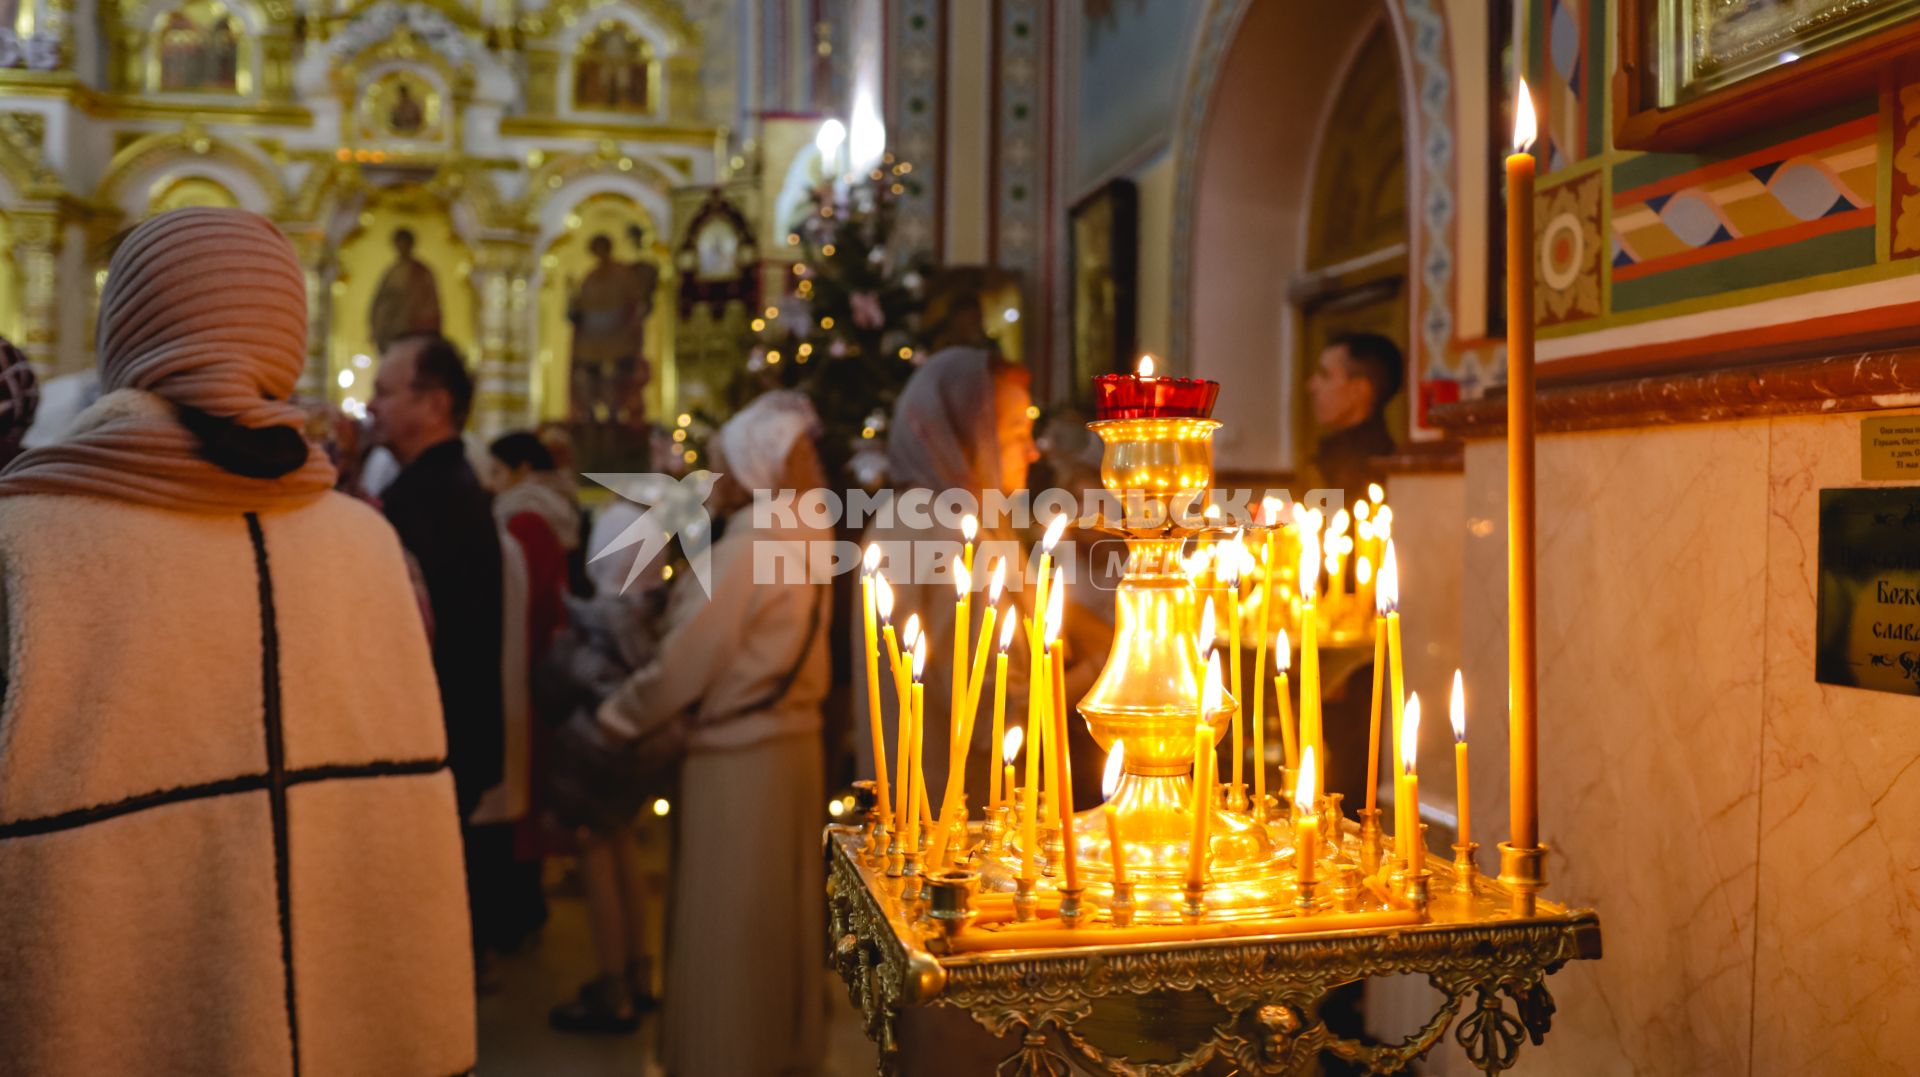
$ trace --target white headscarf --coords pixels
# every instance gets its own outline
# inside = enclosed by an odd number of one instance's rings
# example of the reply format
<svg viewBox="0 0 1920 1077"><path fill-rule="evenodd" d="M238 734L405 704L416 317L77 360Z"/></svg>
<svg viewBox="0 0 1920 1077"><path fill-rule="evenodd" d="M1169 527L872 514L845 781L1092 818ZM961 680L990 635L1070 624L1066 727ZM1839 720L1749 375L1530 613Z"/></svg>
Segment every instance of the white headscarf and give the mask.
<svg viewBox="0 0 1920 1077"><path fill-rule="evenodd" d="M726 422L716 434L725 469L747 491L771 490L777 488L786 476L788 459L794 446L801 438L814 436L819 429L819 420L811 402L801 393L791 390L776 390L761 395Z"/></svg>

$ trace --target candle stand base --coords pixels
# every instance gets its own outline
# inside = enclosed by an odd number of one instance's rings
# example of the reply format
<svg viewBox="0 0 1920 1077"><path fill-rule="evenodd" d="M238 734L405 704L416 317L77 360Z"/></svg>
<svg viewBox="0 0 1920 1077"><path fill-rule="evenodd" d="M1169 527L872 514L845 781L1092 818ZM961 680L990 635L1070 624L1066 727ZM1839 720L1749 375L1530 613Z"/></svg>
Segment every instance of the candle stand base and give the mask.
<svg viewBox="0 0 1920 1077"><path fill-rule="evenodd" d="M1454 1039L1477 1069L1491 1075L1512 1069L1524 1044L1548 1034L1555 1005L1544 981L1568 962L1600 957L1600 924L1592 911L1570 910L1537 897L1531 915L1515 915L1505 883L1484 878L1473 894L1455 891L1451 861L1433 856L1415 873L1435 880L1425 914L1395 907L1354 885L1356 910L1320 906L1309 919L1293 914L1290 879L1285 913L1271 920L1237 923L1203 909L1198 923L1118 927L1110 917L1111 881L1089 874L1081 926L1070 931L1051 919L988 922L992 917L956 917L948 911L972 884L949 873L929 881L931 912L923 919L878 868L858 855L863 836L857 827L831 827L826 838L833 961L878 1048L881 1074L906 1073L894 1025L909 1008L954 1007L1015 1045L999 1072L1007 1077L1066 1072L1065 1065L1120 1077L1191 1073L1216 1065L1251 1075L1312 1075L1329 1056L1367 1073L1402 1073L1446 1038ZM1330 990L1357 980L1403 974L1424 975L1441 996L1431 1019L1401 1043L1375 1044L1343 1038L1320 1019L1320 1004ZM1016 915L1023 897L1031 903L1051 885L1029 883L1014 892ZM1331 884L1338 905L1352 881L1334 875ZM1357 850L1358 834L1350 825L1338 833ZM1031 1068L1033 1058L1053 1058L1053 1070ZM1150 1057L1132 1057L1151 1039Z"/></svg>

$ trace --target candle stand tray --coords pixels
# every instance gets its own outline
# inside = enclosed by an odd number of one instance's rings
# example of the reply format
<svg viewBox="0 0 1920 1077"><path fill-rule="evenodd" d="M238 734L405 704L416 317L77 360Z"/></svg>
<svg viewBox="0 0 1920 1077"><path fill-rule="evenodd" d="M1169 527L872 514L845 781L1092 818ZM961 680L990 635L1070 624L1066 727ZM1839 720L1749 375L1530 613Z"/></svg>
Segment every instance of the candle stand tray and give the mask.
<svg viewBox="0 0 1920 1077"><path fill-rule="evenodd" d="M1075 1071L1129 1077L1231 1074L1289 1075L1314 1073L1323 1052L1375 1074L1401 1072L1451 1034L1475 1067L1491 1075L1513 1067L1524 1040L1542 1043L1556 1008L1544 980L1568 962L1600 957L1600 925L1592 910L1571 910L1473 873L1463 884L1449 860L1428 856L1429 898L1417 913L1402 906L1400 923L1352 926L1366 919L1316 913L1324 928L1279 920L1271 933L1184 939L1178 926L1115 931L1104 913L1089 914L1079 927L1046 932L1047 945L1000 949L981 945L996 929L971 923L970 888L887 874L884 858L871 857L867 828L833 825L825 832L831 959L878 1050L878 1073L905 1073L895 1022L908 1009L939 1006L960 1009L995 1037L1018 1039L996 1077L1062 1077ZM1344 1038L1320 1018L1329 991L1358 980L1404 974L1425 976L1442 998L1431 1019L1401 1042L1380 1044ZM1349 822L1341 841L1357 849L1357 833ZM1057 904L1059 896L1048 879L1041 892ZM1210 922L1203 917L1191 934L1204 935ZM985 838L976 824L970 845Z"/></svg>

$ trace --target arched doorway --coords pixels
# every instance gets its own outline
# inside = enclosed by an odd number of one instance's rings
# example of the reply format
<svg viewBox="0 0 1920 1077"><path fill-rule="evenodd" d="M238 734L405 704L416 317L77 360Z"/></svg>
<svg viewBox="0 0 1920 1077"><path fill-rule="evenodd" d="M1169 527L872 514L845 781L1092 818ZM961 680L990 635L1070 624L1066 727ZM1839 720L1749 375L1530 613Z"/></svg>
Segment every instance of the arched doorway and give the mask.
<svg viewBox="0 0 1920 1077"><path fill-rule="evenodd" d="M1218 436L1217 458L1224 473L1293 473L1302 465L1301 357L1306 343L1302 294L1313 290L1309 259L1316 206L1317 151L1328 138L1343 84L1374 40L1380 40L1390 61L1376 90L1405 101L1407 84L1387 0L1332 4L1252 3L1241 3L1231 40L1220 53L1188 159L1183 162L1186 224L1175 236L1188 253L1185 280L1175 279L1176 309L1185 308L1189 365L1195 373L1233 386L1215 408L1225 425ZM1404 129L1393 131L1390 142L1403 148L1408 137Z"/></svg>
<svg viewBox="0 0 1920 1077"><path fill-rule="evenodd" d="M1304 271L1291 290L1301 327L1289 374L1295 407L1294 459L1308 460L1325 431L1316 427L1303 385L1328 341L1342 333L1363 332L1385 335L1406 351L1409 320L1406 173L1397 53L1385 23L1376 26L1344 74L1331 114L1340 120L1327 125L1314 154L1315 170ZM1387 423L1397 442L1406 443L1409 394L1403 392L1387 406Z"/></svg>
<svg viewBox="0 0 1920 1077"><path fill-rule="evenodd" d="M332 285L332 307L327 346L327 382L330 398L339 402L351 400L363 405L370 395L376 354L369 323L369 311L382 276L394 260L393 234L404 227L415 235L415 257L427 265L436 277L443 334L459 347L471 365L476 362L471 251L454 229L445 207L426 189L410 185L370 191L353 228L337 249L338 273Z"/></svg>

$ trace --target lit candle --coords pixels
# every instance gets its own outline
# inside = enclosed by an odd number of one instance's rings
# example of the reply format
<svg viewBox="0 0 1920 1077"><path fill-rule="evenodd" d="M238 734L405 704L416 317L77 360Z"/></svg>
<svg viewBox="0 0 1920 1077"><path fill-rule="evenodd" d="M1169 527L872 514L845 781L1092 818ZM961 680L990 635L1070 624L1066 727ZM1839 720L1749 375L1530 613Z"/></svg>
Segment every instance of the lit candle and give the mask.
<svg viewBox="0 0 1920 1077"><path fill-rule="evenodd" d="M1005 729L1006 678L1008 665L1008 651L1018 620L1017 615L1010 615L1004 623L995 660L993 715L993 735L995 743L1002 743L1009 734ZM1013 789L1012 772L1012 752L1006 754L1007 769L1004 783L996 771L990 792L991 806L1000 808Z"/></svg>
<svg viewBox="0 0 1920 1077"><path fill-rule="evenodd" d="M1220 578L1226 592L1229 645L1229 681L1236 695L1244 691L1241 676L1240 643L1240 609L1239 580L1245 551L1241 536L1237 532L1230 540L1222 545ZM1244 732L1240 713L1237 708L1231 720L1231 771L1233 787L1236 791L1244 789L1243 759L1244 755Z"/></svg>
<svg viewBox="0 0 1920 1077"><path fill-rule="evenodd" d="M877 544L870 544L866 549L863 561L862 590L865 649L871 744L875 763L876 794L881 827L891 828L893 814L888 777L887 751L884 738L879 675L879 643L876 625L877 614L874 577L879 568L880 550Z"/></svg>
<svg viewBox="0 0 1920 1077"><path fill-rule="evenodd" d="M896 730L896 764L897 826L903 831L911 815L916 811L911 778L914 763L910 746L913 733L911 679L911 658L920 633L918 613L909 616L903 630L903 642L908 658L897 667L895 681L898 719ZM882 594L889 593L883 586Z"/></svg>
<svg viewBox="0 0 1920 1077"><path fill-rule="evenodd" d="M1051 679L1054 741L1058 778L1056 798L1064 859L1064 887L1070 891L1080 889L1073 813L1071 765L1068 730L1068 708L1065 700L1064 649L1059 646L1063 614L1064 586L1052 592L1046 627Z"/></svg>
<svg viewBox="0 0 1920 1077"><path fill-rule="evenodd" d="M1380 606L1385 612L1385 624L1391 684L1388 689L1392 703L1392 745L1396 750L1401 743L1404 721L1406 689L1403 668L1403 655L1401 637L1401 620L1398 608L1399 586L1396 549L1393 542L1389 541L1384 552L1378 592Z"/></svg>
<svg viewBox="0 0 1920 1077"><path fill-rule="evenodd" d="M1291 662L1291 642L1286 630L1282 629L1278 633L1274 657L1276 672L1274 679L1277 711L1280 719L1286 770L1297 772L1300 765L1300 750L1292 705L1288 670Z"/></svg>
<svg viewBox="0 0 1920 1077"><path fill-rule="evenodd" d="M1319 543L1320 520L1318 510L1307 513L1300 527L1301 554L1299 571L1302 602L1300 624L1302 635L1302 678L1299 739L1303 757L1306 748L1312 747L1324 766L1324 745L1321 732L1320 680L1315 597L1321 563ZM1313 789L1313 804L1317 804L1323 790L1317 784Z"/></svg>
<svg viewBox="0 0 1920 1077"><path fill-rule="evenodd" d="M1102 808L1108 835L1113 884L1124 885L1128 882L1125 860L1124 844L1116 805L1112 801L1124 769L1124 742L1117 739L1107 756L1102 784L1103 804Z"/></svg>
<svg viewBox="0 0 1920 1077"><path fill-rule="evenodd" d="M1030 663L1028 703L1029 752L1038 752L1040 757L1041 784L1034 785L1028 795L1038 797L1044 786L1050 786L1054 780L1051 759L1054 748L1050 743L1050 723L1045 720L1048 706L1047 669L1042 631L1053 573L1051 554L1064 533L1068 521L1064 513L1055 516L1046 529L1039 544L1041 552L1035 594L1034 615L1027 620ZM1049 818L1054 808L1049 804Z"/></svg>
<svg viewBox="0 0 1920 1077"><path fill-rule="evenodd" d="M1015 786L1014 764L1019 753L1024 737L1023 731L1019 726L1005 731L1001 740L1004 775L997 771L995 785L996 793L994 806L998 808L1000 801L1000 790L1004 790L1009 797ZM1010 618L1008 625L1017 623Z"/></svg>
<svg viewBox="0 0 1920 1077"><path fill-rule="evenodd" d="M1043 638L1048 654L1046 685L1052 713L1059 720L1047 723L1047 741L1049 754L1045 762L1050 768L1049 781L1069 773L1070 753L1066 736L1064 696L1064 602L1066 594L1063 568L1056 565L1049 589ZM1061 787L1050 800L1051 821L1057 826L1061 825L1071 799L1071 788Z"/></svg>
<svg viewBox="0 0 1920 1077"><path fill-rule="evenodd" d="M1456 793L1457 805L1457 836L1459 844L1470 842L1471 827L1470 822L1468 760L1466 737L1464 686L1462 672L1457 668L1453 680L1450 704L1450 718L1455 740Z"/></svg>
<svg viewBox="0 0 1920 1077"><path fill-rule="evenodd" d="M970 719L978 710L980 694L983 688L987 653L993 639L993 633L998 617L997 605L1003 592L1005 581L1005 558L995 558L988 590L989 602L984 614L983 622L969 666L970 678L965 708ZM1013 624L1013 618L1009 618L1008 624Z"/></svg>
<svg viewBox="0 0 1920 1077"><path fill-rule="evenodd" d="M1260 606L1258 611L1252 724L1255 765L1254 809L1257 814L1262 811L1265 799L1264 711L1266 655L1273 610L1272 564L1274 559L1273 536L1279 524L1281 501L1268 497L1261 501L1259 522L1265 527L1262 552L1258 560ZM1281 706L1276 699L1276 714Z"/></svg>
<svg viewBox="0 0 1920 1077"><path fill-rule="evenodd" d="M961 753L969 680L968 634L971 627L971 600L972 574L965 564L955 564L953 578L956 595L955 616L952 638L952 661L950 686L948 784L951 788L953 776L964 770L964 757Z"/></svg>
<svg viewBox="0 0 1920 1077"><path fill-rule="evenodd" d="M1309 745L1303 751L1295 797L1302 806L1302 813L1295 824L1295 867L1299 883L1310 884L1316 881L1316 863L1320 833L1319 819L1313 798L1318 778L1314 749Z"/></svg>
<svg viewBox="0 0 1920 1077"><path fill-rule="evenodd" d="M1518 87L1513 143L1515 152L1507 158L1507 398L1510 729L1511 800L1510 805L1511 844L1520 850L1538 847L1536 603L1535 553L1534 356L1533 196L1535 161L1528 151L1535 138L1535 116L1530 92L1523 78Z"/></svg>
<svg viewBox="0 0 1920 1077"><path fill-rule="evenodd" d="M1417 746L1420 706L1417 693L1408 693L1400 746L1400 784L1396 798L1398 845L1401 857L1410 871L1419 868L1424 857L1424 846L1420 836L1420 816L1418 803Z"/></svg>
<svg viewBox="0 0 1920 1077"><path fill-rule="evenodd" d="M1204 600L1195 635L1195 649L1197 661L1203 665L1208 655L1214 650L1217 627L1213 598L1209 595Z"/></svg>
<svg viewBox="0 0 1920 1077"><path fill-rule="evenodd" d="M1378 577L1375 598L1376 613L1374 639L1373 680L1370 712L1366 807L1370 811L1377 810L1380 735L1387 668L1386 651L1388 643L1388 613L1397 602L1397 571L1390 554ZM1396 684L1391 687L1397 694L1402 686Z"/></svg>
<svg viewBox="0 0 1920 1077"><path fill-rule="evenodd" d="M969 756L985 664L985 651L990 642L997 612L997 604L1004 581L1004 562L998 559L989 592L989 604L985 611L976 657L972 661L971 683L958 693L963 701L958 715L952 723L952 738L950 742L948 776L939 816L940 824L934 840L936 854L945 852L949 836L963 810L962 801L966 763ZM956 627L957 654L965 655L964 632L966 624L964 615ZM942 860L938 854L930 860L937 864ZM990 780L994 769L989 764Z"/></svg>
<svg viewBox="0 0 1920 1077"><path fill-rule="evenodd" d="M912 762L911 783L914 801L920 807L909 815L909 826L904 848L910 852L917 851L922 817L925 812L925 784L923 756L924 686L921 680L926 665L927 641L924 635L917 640L914 648L910 705L912 736L910 747Z"/></svg>
<svg viewBox="0 0 1920 1077"><path fill-rule="evenodd" d="M1214 735L1209 718L1222 704L1221 670L1217 653L1209 653L1206 663L1194 740L1194 770L1191 830L1186 887L1196 892L1203 887L1206 873L1213 784L1212 771Z"/></svg>
<svg viewBox="0 0 1920 1077"><path fill-rule="evenodd" d="M1025 739L1025 778L1026 802L1021 821L1021 866L1021 878L1031 880L1037 878L1036 853L1040 787L1039 770L1039 743L1031 732ZM1030 706L1028 729L1038 730L1033 724L1035 708ZM1039 692L1044 685L1038 683L1029 683L1030 694Z"/></svg>
<svg viewBox="0 0 1920 1077"><path fill-rule="evenodd" d="M963 537L963 564L970 576L974 567L974 542L978 532L978 520L971 512L963 517L961 529Z"/></svg>

